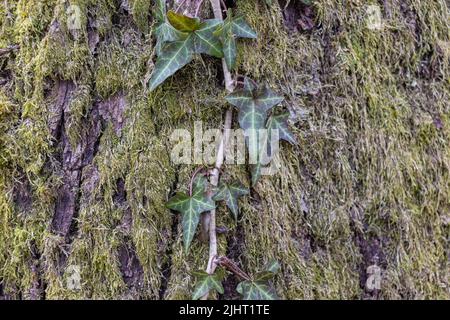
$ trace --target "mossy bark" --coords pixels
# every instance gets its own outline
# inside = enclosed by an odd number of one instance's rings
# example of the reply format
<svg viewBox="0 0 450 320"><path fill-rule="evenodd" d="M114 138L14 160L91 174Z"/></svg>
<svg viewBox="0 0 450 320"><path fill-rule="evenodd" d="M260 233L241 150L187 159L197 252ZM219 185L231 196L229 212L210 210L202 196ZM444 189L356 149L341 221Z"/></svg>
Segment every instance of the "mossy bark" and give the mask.
<svg viewBox="0 0 450 320"><path fill-rule="evenodd" d="M444 0L362 1L317 0L309 7L297 1L274 1L270 7L263 0L237 0L235 7L258 32L259 40L239 42L238 73L270 85L286 98L285 107L292 115L292 128L300 144L295 147L282 144L282 165L279 174L264 178L241 205L242 217L236 225L223 206L218 211L218 225L229 227L229 232L219 235L219 252L235 260L245 270L252 273L273 257L280 261L283 270L274 282L281 299L345 298L450 298L448 256L450 206L449 9ZM175 165L169 160L173 144L169 138L174 129L193 129L195 121L202 120L204 128L220 128L226 109L220 60L200 56L151 94L145 86L154 62L150 0L78 0L66 1L4 0L0 10L0 299L113 298L175 299L189 298L193 283L190 271L205 268L208 258L208 246L196 239L188 256L183 252L179 217L165 208L165 202L175 189L185 189L195 166ZM227 165L226 174L249 182L247 167ZM382 25L370 28L367 24L370 4L380 9ZM375 266L381 269L381 288L373 290L365 284ZM70 28L69 4L80 9L81 28ZM235 298L236 279L230 275L225 282L225 299ZM78 289L67 284L78 267L81 281ZM206 0L202 16L211 15Z"/></svg>

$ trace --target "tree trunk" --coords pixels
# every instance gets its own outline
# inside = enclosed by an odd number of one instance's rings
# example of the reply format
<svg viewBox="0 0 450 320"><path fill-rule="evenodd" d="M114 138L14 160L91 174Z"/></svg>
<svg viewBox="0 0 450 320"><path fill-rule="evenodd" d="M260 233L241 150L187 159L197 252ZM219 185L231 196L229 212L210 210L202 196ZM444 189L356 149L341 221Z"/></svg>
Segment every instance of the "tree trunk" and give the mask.
<svg viewBox="0 0 450 320"><path fill-rule="evenodd" d="M283 266L274 283L282 299L353 299L450 298L448 279L448 244L450 217L450 161L449 54L450 50L449 9L445 1L385 0L369 5L359 1L286 1L241 0L224 2L241 14L258 33L258 40L238 42L237 73L267 84L285 97L284 108L291 113L291 127L299 142L298 146L281 145L281 168L276 175L264 177L241 204L241 218L236 224L222 204L217 212L217 225L230 229L218 237L219 254L228 256L249 274L258 270L273 257ZM202 121L204 128L220 128L228 106L223 98L225 94L221 60L200 56L152 93L145 88L155 60L150 0L45 1L3 0L0 14L0 299L93 299L189 299L194 283L190 272L207 267L208 245L195 238L189 255L183 253L180 217L164 207L167 200L177 190L185 190L196 165L174 165L170 158L174 142L169 139L175 129L193 130L195 121ZM247 167L227 165L224 173L250 184ZM237 280L232 274L224 280L225 294L218 299L235 299ZM195 1L187 1L180 10L192 14L196 7ZM207 0L200 11L203 17L213 17Z"/></svg>

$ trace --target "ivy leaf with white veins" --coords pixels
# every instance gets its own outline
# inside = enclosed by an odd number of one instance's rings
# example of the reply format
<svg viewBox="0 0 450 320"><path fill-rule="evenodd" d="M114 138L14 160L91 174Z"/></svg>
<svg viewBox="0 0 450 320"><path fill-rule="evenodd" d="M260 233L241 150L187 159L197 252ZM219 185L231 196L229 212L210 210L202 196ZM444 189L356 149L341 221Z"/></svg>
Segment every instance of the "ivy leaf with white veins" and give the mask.
<svg viewBox="0 0 450 320"><path fill-rule="evenodd" d="M152 91L177 71L187 64L192 60L193 56L193 39L192 35L188 35L184 40L177 41L165 44L163 48L161 54L158 59L156 63L149 83L150 91Z"/></svg>
<svg viewBox="0 0 450 320"><path fill-rule="evenodd" d="M156 6L154 10L155 12L155 17L157 24L154 32L156 39L156 54L159 56L161 53L163 45L167 42L174 42L172 41L182 40L184 34L176 29L167 21L166 16L166 0L157 0Z"/></svg>
<svg viewBox="0 0 450 320"><path fill-rule="evenodd" d="M227 65L230 70L234 70L237 55L236 42L236 38L249 38L256 39L257 35L245 21L243 17L234 17L231 9L228 9L227 16L223 23L221 27L219 27L215 33L215 35L220 36L223 46L223 51L225 60Z"/></svg>
<svg viewBox="0 0 450 320"><path fill-rule="evenodd" d="M265 267L263 271L256 273L255 278L254 276L255 281L267 281L273 279L273 277L277 274L281 267L279 263L275 260L271 260Z"/></svg>
<svg viewBox="0 0 450 320"><path fill-rule="evenodd" d="M201 192L199 190L190 197L183 193L177 193L174 197L170 199L166 206L171 209L182 213L183 239L185 252L187 253L190 245L193 239L200 220L201 213L215 209L215 203L205 192Z"/></svg>
<svg viewBox="0 0 450 320"><path fill-rule="evenodd" d="M215 19L210 19L204 21L199 27L198 29L194 31L195 37L195 53L203 53L219 58L225 57L224 56L221 40L213 34L222 23L222 21Z"/></svg>
<svg viewBox="0 0 450 320"><path fill-rule="evenodd" d="M259 272L254 276L252 280L247 280L242 282L238 284L237 290L243 297L244 300L277 300L278 297L273 287L269 281L277 274L280 268L280 264L275 260L272 260L265 266L264 271Z"/></svg>
<svg viewBox="0 0 450 320"><path fill-rule="evenodd" d="M266 147L267 143L260 143L258 129L264 129L266 124L268 111L276 105L282 102L284 98L275 94L270 88L257 88L254 83L253 84L249 78L244 81L244 89L235 91L226 97L226 100L231 104L238 108L239 112L238 118L240 126L245 131L249 148L250 159L254 159L256 162L251 165L252 177L252 185L254 186L260 177L261 173L262 164L260 163L261 147Z"/></svg>
<svg viewBox="0 0 450 320"><path fill-rule="evenodd" d="M265 127L267 116L267 112L276 105L282 102L284 98L275 94L272 90L266 87L266 88L250 90L242 89L244 90L238 90L228 95L226 99L228 102L238 108L239 112L239 124L243 130L254 129L261 129Z"/></svg>
<svg viewBox="0 0 450 320"><path fill-rule="evenodd" d="M243 186L240 182L236 182L229 184L221 182L218 189L217 193L213 196L213 200L218 201L225 201L228 207L231 211L235 220L237 220L239 213L238 198L248 194L249 190Z"/></svg>
<svg viewBox="0 0 450 320"><path fill-rule="evenodd" d="M211 275L203 271L199 271L192 274L197 278L197 283L194 289L192 300L197 300L199 299L212 290L214 290L221 294L225 292L222 283L224 277L224 273L217 271Z"/></svg>
<svg viewBox="0 0 450 320"><path fill-rule="evenodd" d="M296 144L297 143L295 138L293 134L289 131L288 125L289 113L284 113L276 115L272 115L269 119L266 126L270 133L271 130L278 129L280 139L287 141L292 144Z"/></svg>
<svg viewBox="0 0 450 320"><path fill-rule="evenodd" d="M277 300L278 296L272 286L265 281L247 281L247 280L240 283L237 287L237 292L241 294L244 300Z"/></svg>

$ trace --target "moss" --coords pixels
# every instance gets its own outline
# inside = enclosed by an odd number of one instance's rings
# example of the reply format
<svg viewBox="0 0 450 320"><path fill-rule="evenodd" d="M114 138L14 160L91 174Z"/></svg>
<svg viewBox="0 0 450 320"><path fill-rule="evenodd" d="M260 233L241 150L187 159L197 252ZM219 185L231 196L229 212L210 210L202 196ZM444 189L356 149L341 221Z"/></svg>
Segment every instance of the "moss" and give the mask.
<svg viewBox="0 0 450 320"><path fill-rule="evenodd" d="M263 178L250 197L241 201L242 217L236 227L222 205L218 211L218 225L230 226L230 233L219 236L219 253L231 255L247 272L252 273L273 257L282 263L282 273L276 280L277 290L282 298L297 299L366 297L368 293L361 285L365 275L364 270L371 261L364 254L364 245L354 239L358 235L379 243L383 279L379 298L448 298L446 266L450 188L448 172L450 127L448 77L448 16L444 1L407 1L403 6L394 1L383 14L384 30L368 30L365 25L366 4L357 1L346 7L333 0L314 2L316 28L307 32L290 32L284 27L282 9L275 3L268 7L257 0L237 1L237 9L259 33L258 41L239 41L238 72L270 85L287 98L283 106L293 114L292 129L300 143L296 147L282 143L282 167L276 175ZM0 67L8 70L15 81L0 90L0 276L4 290L13 297L30 297L37 275L30 266L38 262L47 298L159 298L162 293L166 299L189 298L193 284L192 271L206 268L208 246L195 240L188 256L183 252L180 219L164 207L173 190L186 188L195 166L174 166L170 160L170 136L175 128L192 130L195 121L204 120L204 127L220 127L225 108L218 59L199 57L154 92L147 92L145 82L152 69L152 44L139 32L149 35L147 13L150 1L129 1L133 19L140 32L122 16L115 0L99 1L70 1L82 11L82 28L76 32L67 29L66 5L55 1L7 1L2 9L0 47L16 42L21 49L0 61ZM95 104L116 95L125 96L124 126L118 134L111 123L102 120L102 132L93 162L83 168L76 231L68 240L50 233L56 193L61 183L58 154L48 128L49 90L59 80L69 80L76 85L68 109L65 129L73 148L80 142L80 135ZM118 250L127 241L132 242L143 270L143 283L132 291L123 280ZM15 195L18 180L29 183L32 205L26 212L17 205ZM100 41L95 54L89 49L86 13L94 18ZM72 265L81 267L82 290L70 290L66 285ZM246 167L226 166L226 173L249 184ZM124 181L124 192L119 190L118 181ZM125 222L129 214L131 218L130 229ZM117 202L120 191L125 199Z"/></svg>

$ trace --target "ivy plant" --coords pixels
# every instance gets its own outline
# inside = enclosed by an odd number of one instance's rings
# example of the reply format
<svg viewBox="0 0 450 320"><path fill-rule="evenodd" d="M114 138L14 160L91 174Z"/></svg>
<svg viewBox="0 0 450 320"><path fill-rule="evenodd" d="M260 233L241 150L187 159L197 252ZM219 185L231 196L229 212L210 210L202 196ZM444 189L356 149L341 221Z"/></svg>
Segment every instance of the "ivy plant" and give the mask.
<svg viewBox="0 0 450 320"><path fill-rule="evenodd" d="M202 20L197 17L190 17L166 10L166 0L156 0L154 36L156 40L155 50L157 58L149 83L149 89L153 90L191 61L196 54L206 54L224 60L224 74L231 78L230 70L236 69L237 46L236 41L239 38L257 39L257 35L242 16L235 15L231 8L227 10L226 19L222 20L219 0L211 0L217 18ZM231 116L233 107L237 109L239 126L246 132L248 154L256 157L257 161L251 167L251 186L254 187L260 178L263 166L260 155L263 150L270 148L270 139L276 131L278 139L296 144L295 136L289 131L288 123L289 113L273 110L285 100L267 86L260 86L248 77L244 77L242 87L226 95L225 100L232 106L229 110ZM208 172L199 169L193 174L187 192L177 192L167 203L168 208L181 214L184 251L187 255L203 215L213 214L218 202L224 202L236 224L240 216L239 199L250 194L250 189L239 181L219 179L220 166ZM210 255L207 272L198 270L192 274L197 279L192 295L193 299L207 298L212 291L223 295L224 289L222 283L228 271L241 280L236 289L243 299L277 299L278 297L272 285L272 281L280 268L279 262L273 260L261 271L250 276L239 268L235 262L224 256L216 256L217 246L214 213L210 231ZM249 143L258 140L259 129L266 129L267 133L261 143ZM212 177L215 170L217 175L214 183ZM226 88L231 91L230 86Z"/></svg>

